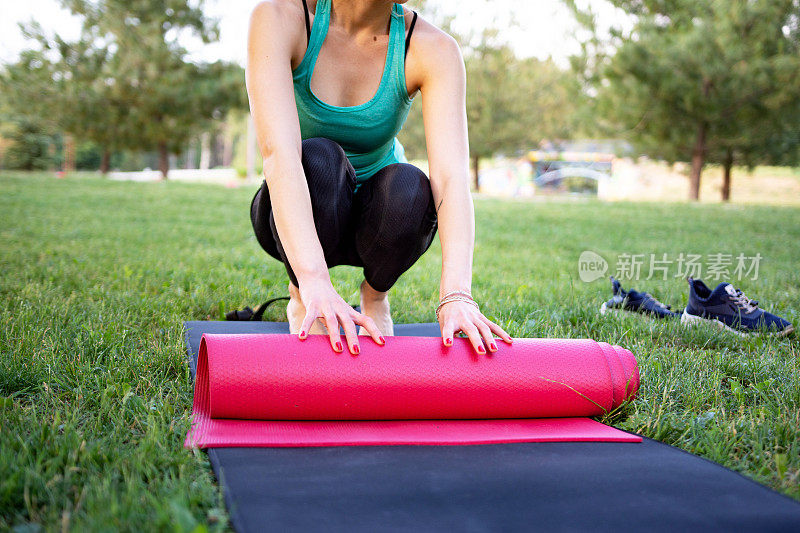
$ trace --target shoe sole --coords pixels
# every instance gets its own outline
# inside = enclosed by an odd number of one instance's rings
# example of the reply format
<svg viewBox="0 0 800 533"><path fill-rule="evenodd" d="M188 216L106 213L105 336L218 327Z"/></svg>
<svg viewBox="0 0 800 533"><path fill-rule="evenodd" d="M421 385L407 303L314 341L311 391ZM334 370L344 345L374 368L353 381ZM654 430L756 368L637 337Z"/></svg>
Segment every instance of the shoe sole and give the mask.
<svg viewBox="0 0 800 533"><path fill-rule="evenodd" d="M685 310L681 316L681 323L688 326L693 326L702 323L710 323L722 329L724 329L741 337L746 337L753 334L762 333L759 331L745 332L732 328L718 319L710 319L687 313ZM784 337L794 332L794 327L791 325L783 330L777 332L773 331L765 331L766 334L779 337Z"/></svg>
<svg viewBox="0 0 800 533"><path fill-rule="evenodd" d="M600 307L599 311L601 315L606 315L608 314L618 316L624 316L624 317L637 315L641 316L644 314L633 311L611 307L607 307L607 303L603 303Z"/></svg>
<svg viewBox="0 0 800 533"><path fill-rule="evenodd" d="M653 313L635 311L631 310L608 307L606 303L603 303L600 307L599 311L601 315L612 314L618 316L641 316L655 320L674 320L678 318L677 314L673 316L659 316Z"/></svg>

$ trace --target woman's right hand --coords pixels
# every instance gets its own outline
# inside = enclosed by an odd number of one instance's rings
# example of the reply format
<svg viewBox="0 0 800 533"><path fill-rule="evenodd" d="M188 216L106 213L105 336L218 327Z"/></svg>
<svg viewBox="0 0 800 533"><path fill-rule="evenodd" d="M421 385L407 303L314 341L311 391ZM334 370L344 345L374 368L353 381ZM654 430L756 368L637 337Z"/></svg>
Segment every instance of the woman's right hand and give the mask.
<svg viewBox="0 0 800 533"><path fill-rule="evenodd" d="M356 355L360 353L357 331L357 325L363 326L377 344L382 346L386 343L374 321L366 315L357 311L344 300L336 291L329 280L301 281L299 288L301 299L306 309L306 314L303 321L299 335L300 340L307 338L308 332L316 319L322 320L327 329L331 345L336 352L343 352L340 333L340 325L344 329L347 345L351 354Z"/></svg>

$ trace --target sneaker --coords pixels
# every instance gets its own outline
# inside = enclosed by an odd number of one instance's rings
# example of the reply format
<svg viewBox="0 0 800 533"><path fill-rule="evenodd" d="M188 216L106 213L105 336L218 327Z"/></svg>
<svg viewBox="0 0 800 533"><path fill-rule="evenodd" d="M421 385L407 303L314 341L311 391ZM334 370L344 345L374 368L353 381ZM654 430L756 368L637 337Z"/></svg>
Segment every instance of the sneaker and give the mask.
<svg viewBox="0 0 800 533"><path fill-rule="evenodd" d="M625 291L621 286L620 282L612 276L610 279L612 283L612 289L613 297L608 301L602 304L599 312L604 315L610 311L615 311L622 310L644 314L659 318L677 318L679 313L671 311L671 307L660 302L646 292L640 292L633 290Z"/></svg>
<svg viewBox="0 0 800 533"><path fill-rule="evenodd" d="M681 320L683 324L692 324L705 321L713 323L728 330L743 336L749 333L763 331L780 336L788 335L794 331L792 324L786 320L768 312L758 307L758 301L747 298L744 293L729 283L722 282L713 291L700 280L688 278L690 290L688 303L682 315Z"/></svg>

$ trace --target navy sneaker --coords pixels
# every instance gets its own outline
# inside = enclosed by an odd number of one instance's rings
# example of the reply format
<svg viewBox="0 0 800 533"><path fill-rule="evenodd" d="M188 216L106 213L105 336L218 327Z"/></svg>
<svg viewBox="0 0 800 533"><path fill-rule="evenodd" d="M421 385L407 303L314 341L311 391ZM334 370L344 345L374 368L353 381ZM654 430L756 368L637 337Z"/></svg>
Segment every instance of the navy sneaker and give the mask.
<svg viewBox="0 0 800 533"><path fill-rule="evenodd" d="M644 314L659 318L677 318L680 314L671 311L671 307L660 302L646 292L640 292L633 290L625 291L621 286L620 282L613 277L611 277L613 297L608 301L602 304L600 311L601 314L605 314L610 311L622 310Z"/></svg>
<svg viewBox="0 0 800 533"><path fill-rule="evenodd" d="M729 283L722 282L713 291L700 280L688 278L690 290L688 303L681 318L682 324L692 324L700 322L711 322L728 330L743 336L749 333L764 332L784 336L792 333L794 329L791 323L758 307L758 301L747 298L744 293Z"/></svg>

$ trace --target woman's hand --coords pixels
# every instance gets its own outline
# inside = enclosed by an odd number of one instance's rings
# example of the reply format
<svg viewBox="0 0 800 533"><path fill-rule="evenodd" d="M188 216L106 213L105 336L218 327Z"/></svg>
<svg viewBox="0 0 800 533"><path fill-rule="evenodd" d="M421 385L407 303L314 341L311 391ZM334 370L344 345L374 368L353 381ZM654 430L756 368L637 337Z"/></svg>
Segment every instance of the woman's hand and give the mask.
<svg viewBox="0 0 800 533"><path fill-rule="evenodd" d="M439 314L439 322L445 346L453 346L452 338L455 332L461 331L467 335L475 351L480 354L486 354L485 344L491 353L498 350L493 333L501 337L508 344L512 343L511 337L499 326L488 319L472 304L457 300L444 304L441 308Z"/></svg>
<svg viewBox="0 0 800 533"><path fill-rule="evenodd" d="M301 282L299 288L301 299L306 309L306 314L302 324L299 336L300 340L307 338L308 332L316 319L322 319L327 329L331 345L336 352L343 352L340 334L340 324L344 330L350 354L356 355L360 353L356 325L363 326L377 344L384 345L385 341L373 320L366 315L358 312L337 294L329 279Z"/></svg>

